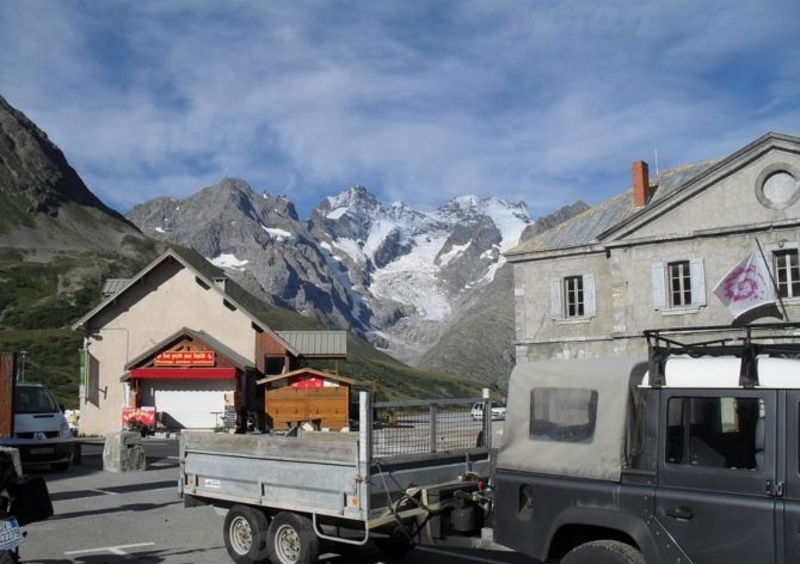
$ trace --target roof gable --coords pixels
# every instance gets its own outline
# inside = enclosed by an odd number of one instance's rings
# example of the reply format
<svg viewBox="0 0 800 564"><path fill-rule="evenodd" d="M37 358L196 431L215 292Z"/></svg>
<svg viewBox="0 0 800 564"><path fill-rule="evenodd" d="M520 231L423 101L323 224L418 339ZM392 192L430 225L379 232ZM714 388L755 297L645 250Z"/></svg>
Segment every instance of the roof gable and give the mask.
<svg viewBox="0 0 800 564"><path fill-rule="evenodd" d="M686 203L712 187L756 161L771 151L778 150L800 153L800 137L769 132L728 156L712 164L696 175L688 179L676 189L664 194L659 195L657 191L649 205L640 209L626 217L621 221L597 235L598 242L608 242L631 237L652 223L663 217L666 213ZM752 188L747 186L748 191Z"/></svg>
<svg viewBox="0 0 800 564"><path fill-rule="evenodd" d="M257 380L256 383L261 385L294 377L304 375L309 375L327 379L334 380L351 385L355 385L359 383L359 381L336 374L334 374L318 370L311 368L305 367L296 370L278 375L270 376Z"/></svg>
<svg viewBox="0 0 800 564"><path fill-rule="evenodd" d="M675 167L662 172L651 180L651 185L657 188L647 205L641 208L634 207L632 201L632 187L594 206L588 210L518 245L506 253L510 261L525 260L526 255L558 251L573 248L577 251L632 235L639 228L656 219L667 210L682 203L710 185L722 175L743 165L774 148L787 148L794 147L794 151L800 151L800 138L771 131L721 160L714 160Z"/></svg>
<svg viewBox="0 0 800 564"><path fill-rule="evenodd" d="M190 341L202 344L208 349L213 350L224 358L235 367L242 370L254 369L255 365L249 360L221 342L202 331L195 331L184 327L149 349L131 360L125 366L126 370L137 367L145 366L152 362L159 353L170 348L183 341Z"/></svg>
<svg viewBox="0 0 800 564"><path fill-rule="evenodd" d="M147 266L134 277L118 292L101 301L98 305L72 325L73 331L85 328L88 323L101 312L114 303L118 297L129 291L164 262L170 260L176 261L192 272L207 286L220 294L222 298L244 313L258 327L272 336L294 356L299 356L300 352L291 344L286 341L269 327L263 311L264 307L263 302L226 277L224 271L216 267L195 251L185 248L171 247ZM222 280L225 284L218 284Z"/></svg>

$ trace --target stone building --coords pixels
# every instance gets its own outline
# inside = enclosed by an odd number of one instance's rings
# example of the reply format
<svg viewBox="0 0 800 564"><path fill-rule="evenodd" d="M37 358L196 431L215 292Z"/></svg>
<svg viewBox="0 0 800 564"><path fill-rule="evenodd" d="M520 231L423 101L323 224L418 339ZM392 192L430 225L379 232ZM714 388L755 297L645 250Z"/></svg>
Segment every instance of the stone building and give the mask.
<svg viewBox="0 0 800 564"><path fill-rule="evenodd" d="M83 334L83 366L80 389L80 433L101 434L121 429L123 408L154 407L165 424L174 428L212 428L219 425L227 405L233 404L236 410L263 411L264 404L252 406L253 399L262 397L255 384L256 379L301 368L311 358L344 359L346 355L346 331L278 331L271 328L276 310L247 292L197 253L187 249L169 249L129 281L113 280L104 293L106 299L72 326Z"/></svg>
<svg viewBox="0 0 800 564"><path fill-rule="evenodd" d="M800 201L800 138L770 132L721 160L674 168L650 178L647 164L640 161L632 165L632 187L562 224L518 245L506 254L515 267L516 359L596 357L644 353L646 349L641 333L644 329L731 324L732 316L724 304L711 292L720 279L761 245L791 320L800 320Z"/></svg>

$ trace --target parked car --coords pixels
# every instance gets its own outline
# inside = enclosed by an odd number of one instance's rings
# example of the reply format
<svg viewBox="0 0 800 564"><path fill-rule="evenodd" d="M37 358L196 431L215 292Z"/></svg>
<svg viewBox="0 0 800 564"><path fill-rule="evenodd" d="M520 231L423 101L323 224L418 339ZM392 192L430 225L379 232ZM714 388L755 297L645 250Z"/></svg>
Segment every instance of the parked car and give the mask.
<svg viewBox="0 0 800 564"><path fill-rule="evenodd" d="M504 420L506 415L506 406L500 402L492 401L490 408L491 420ZM477 421L483 418L484 403L478 402L473 405L470 412L473 419Z"/></svg>
<svg viewBox="0 0 800 564"><path fill-rule="evenodd" d="M74 449L74 439L69 425L58 403L46 387L40 384L17 383L15 388L14 419L14 437L0 440L0 444L17 448L23 465L49 465L56 470L65 470L71 465Z"/></svg>

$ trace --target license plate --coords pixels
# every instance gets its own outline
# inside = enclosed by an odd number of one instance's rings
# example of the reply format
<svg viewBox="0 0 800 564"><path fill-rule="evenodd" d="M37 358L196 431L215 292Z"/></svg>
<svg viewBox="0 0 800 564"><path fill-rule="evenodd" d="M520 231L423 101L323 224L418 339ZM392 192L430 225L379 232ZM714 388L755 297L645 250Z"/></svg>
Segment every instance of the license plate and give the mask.
<svg viewBox="0 0 800 564"><path fill-rule="evenodd" d="M31 448L30 450L30 454L34 455L49 454L53 454L54 450L52 447L39 447L37 448Z"/></svg>
<svg viewBox="0 0 800 564"><path fill-rule="evenodd" d="M21 531L16 518L12 517L0 520L0 550L12 550L20 545L23 539Z"/></svg>

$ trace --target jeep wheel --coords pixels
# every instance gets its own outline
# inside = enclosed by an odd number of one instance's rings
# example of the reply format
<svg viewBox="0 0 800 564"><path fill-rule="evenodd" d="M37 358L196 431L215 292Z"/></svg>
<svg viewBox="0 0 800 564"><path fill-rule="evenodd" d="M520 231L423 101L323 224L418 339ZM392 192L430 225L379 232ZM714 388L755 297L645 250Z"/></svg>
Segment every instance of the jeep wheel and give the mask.
<svg viewBox="0 0 800 564"><path fill-rule="evenodd" d="M267 545L269 553L269 557L272 564L311 564L317 561L319 554L319 540L313 529L311 521L306 517L291 513L281 512L274 517L269 528Z"/></svg>
<svg viewBox="0 0 800 564"><path fill-rule="evenodd" d="M572 550L561 560L561 564L646 564L643 554L633 546L618 541L610 540L602 540L583 543Z"/></svg>
<svg viewBox="0 0 800 564"><path fill-rule="evenodd" d="M234 505L228 512L225 519L223 533L226 548L232 560L238 564L254 564L267 561L267 552L266 548L267 542L268 520L266 515L261 511L245 505Z"/></svg>

